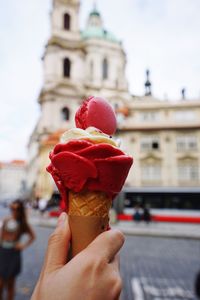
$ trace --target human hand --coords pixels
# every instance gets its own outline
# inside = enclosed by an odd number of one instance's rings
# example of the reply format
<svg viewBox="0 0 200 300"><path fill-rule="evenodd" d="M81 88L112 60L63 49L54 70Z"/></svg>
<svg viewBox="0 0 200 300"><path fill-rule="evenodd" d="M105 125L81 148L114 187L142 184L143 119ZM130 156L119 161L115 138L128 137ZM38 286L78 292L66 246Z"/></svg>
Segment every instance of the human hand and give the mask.
<svg viewBox="0 0 200 300"><path fill-rule="evenodd" d="M25 249L25 245L21 243L18 243L15 245L15 249L19 251L23 251Z"/></svg>
<svg viewBox="0 0 200 300"><path fill-rule="evenodd" d="M119 271L119 263L116 255L124 243L124 236L119 231L111 230L100 234L89 246L67 263L67 254L70 242L71 235L68 222L67 215L63 212L59 218L57 227L50 237L43 267L39 279L32 296L31 300L75 300L79 299L86 300L118 300L122 287L122 283Z"/></svg>

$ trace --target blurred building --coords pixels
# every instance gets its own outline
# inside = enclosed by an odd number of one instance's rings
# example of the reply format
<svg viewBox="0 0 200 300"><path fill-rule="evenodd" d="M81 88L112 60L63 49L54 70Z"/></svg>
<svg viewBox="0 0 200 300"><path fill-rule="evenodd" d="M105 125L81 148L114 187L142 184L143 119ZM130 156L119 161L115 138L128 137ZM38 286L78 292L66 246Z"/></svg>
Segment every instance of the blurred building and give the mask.
<svg viewBox="0 0 200 300"><path fill-rule="evenodd" d="M50 197L55 187L54 183L45 169L49 162L48 153L58 141L61 133L74 126L74 115L82 100L89 95L106 97L116 110L118 121L118 130L116 136L122 140L122 148L135 158L135 163L130 173L126 185L131 186L178 186L182 185L192 186L199 185L199 169L200 155L199 151L200 131L200 102L183 100L172 103L168 101L161 101L153 97L151 91L151 84L148 70L145 85L145 97L135 97L129 93L127 80L125 76L126 60L126 55L121 42L105 28L100 14L96 8L91 11L85 29L81 32L79 26L79 16L80 0L54 0L51 15L51 35L46 46L43 58L44 82L38 101L41 107L41 115L30 138L29 145L28 176L28 187L35 197Z"/></svg>
<svg viewBox="0 0 200 300"><path fill-rule="evenodd" d="M3 202L9 202L19 197L24 197L26 193L26 180L27 176L26 171L26 165L25 161L19 160L14 160L10 162L0 162L0 201Z"/></svg>
<svg viewBox="0 0 200 300"><path fill-rule="evenodd" d="M199 175L200 167L200 101L182 100L172 103L168 101L161 101L150 96L143 97L134 97L128 108L129 113L125 116L119 125L118 134L122 140L122 145L127 152L132 154L135 160L134 165L130 174L128 183L132 186L167 186L171 187L182 186L200 186L200 179Z"/></svg>

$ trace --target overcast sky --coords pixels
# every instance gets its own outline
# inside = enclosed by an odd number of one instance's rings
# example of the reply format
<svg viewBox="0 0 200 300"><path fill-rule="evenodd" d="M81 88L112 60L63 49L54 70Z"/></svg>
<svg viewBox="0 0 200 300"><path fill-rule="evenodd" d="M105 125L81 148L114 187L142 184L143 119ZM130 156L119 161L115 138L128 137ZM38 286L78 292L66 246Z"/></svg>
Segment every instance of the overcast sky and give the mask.
<svg viewBox="0 0 200 300"><path fill-rule="evenodd" d="M200 0L97 0L97 6L103 17L105 28L113 32L123 43L128 58L127 73L131 93L142 96L144 92L145 69L149 68L151 72L150 76L153 86L153 94L160 99L166 97L172 101L180 99L180 91L182 87L186 87L186 94L188 98L200 98ZM41 57L50 32L49 14L52 0L7 0L1 2L0 17L0 92L1 98L0 121L0 160L10 160L16 158L26 158L26 144L39 115L39 107L37 103L37 98L43 83ZM82 29L93 6L93 0L82 0L80 16L80 25Z"/></svg>

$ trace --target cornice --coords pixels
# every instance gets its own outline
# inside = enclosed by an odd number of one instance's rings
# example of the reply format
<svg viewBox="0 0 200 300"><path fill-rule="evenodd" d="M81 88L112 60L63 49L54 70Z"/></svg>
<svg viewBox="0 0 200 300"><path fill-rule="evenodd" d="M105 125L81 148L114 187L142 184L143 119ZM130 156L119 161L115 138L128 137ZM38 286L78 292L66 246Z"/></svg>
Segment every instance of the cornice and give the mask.
<svg viewBox="0 0 200 300"><path fill-rule="evenodd" d="M200 124L190 124L174 125L166 124L166 125L159 126L161 125L155 126L138 126L130 127L124 128L126 127L119 128L117 129L117 133L126 132L136 132L141 131L139 132L152 131L163 131L180 130L199 130L200 128Z"/></svg>
<svg viewBox="0 0 200 300"><path fill-rule="evenodd" d="M66 39L60 37L54 36L50 38L46 46L46 51L47 51L49 47L54 46L64 49L79 50L83 50L83 45L82 41L77 39L78 40L73 39L75 40L69 39L69 41L66 37Z"/></svg>

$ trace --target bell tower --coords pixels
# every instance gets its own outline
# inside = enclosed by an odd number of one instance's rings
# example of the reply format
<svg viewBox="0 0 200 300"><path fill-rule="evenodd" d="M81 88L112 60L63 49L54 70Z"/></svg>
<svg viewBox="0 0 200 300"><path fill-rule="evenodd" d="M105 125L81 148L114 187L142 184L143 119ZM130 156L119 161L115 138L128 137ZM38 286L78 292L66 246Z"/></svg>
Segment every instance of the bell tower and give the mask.
<svg viewBox="0 0 200 300"><path fill-rule="evenodd" d="M77 0L53 0L53 3L51 15L51 35L48 41L43 58L44 64L44 88L49 88L56 84L63 82L63 78L66 82L71 83L75 81L75 77L79 77L75 71L77 67L77 63L80 61L78 52L80 48L80 41L81 39L79 25L79 12L80 2Z"/></svg>
<svg viewBox="0 0 200 300"><path fill-rule="evenodd" d="M42 59L43 65L43 85L40 93L38 99L40 105L41 113L39 118L30 138L28 148L29 155L28 171L29 175L28 184L29 189L33 191L39 191L42 185L43 179L49 182L47 178L46 172L44 172L47 161L48 154L50 147L43 157L42 153L44 146L44 141L53 134L68 129L74 125L74 115L80 101L83 97L84 67L84 53L82 45L79 24L79 13L80 1L76 0L52 0L52 10L50 16L51 31L50 36L47 42ZM44 165L40 171L42 161ZM41 195L40 191L34 193L37 194ZM45 182L44 186L48 185Z"/></svg>
<svg viewBox="0 0 200 300"><path fill-rule="evenodd" d="M53 3L53 8L51 16L51 32L52 36L56 36L62 38L70 38L74 39L79 38L79 13L80 1L76 0L54 0Z"/></svg>
<svg viewBox="0 0 200 300"><path fill-rule="evenodd" d="M80 1L76 0L53 0L52 10L50 19L51 25L51 34L46 46L43 58L44 83L39 98L42 113L39 124L39 129L45 128L48 133L73 125L73 120L72 116L78 105L78 99L81 99L82 97L77 89L82 87L84 75L81 71L84 67L83 50L81 46L81 37L79 25L79 13Z"/></svg>

